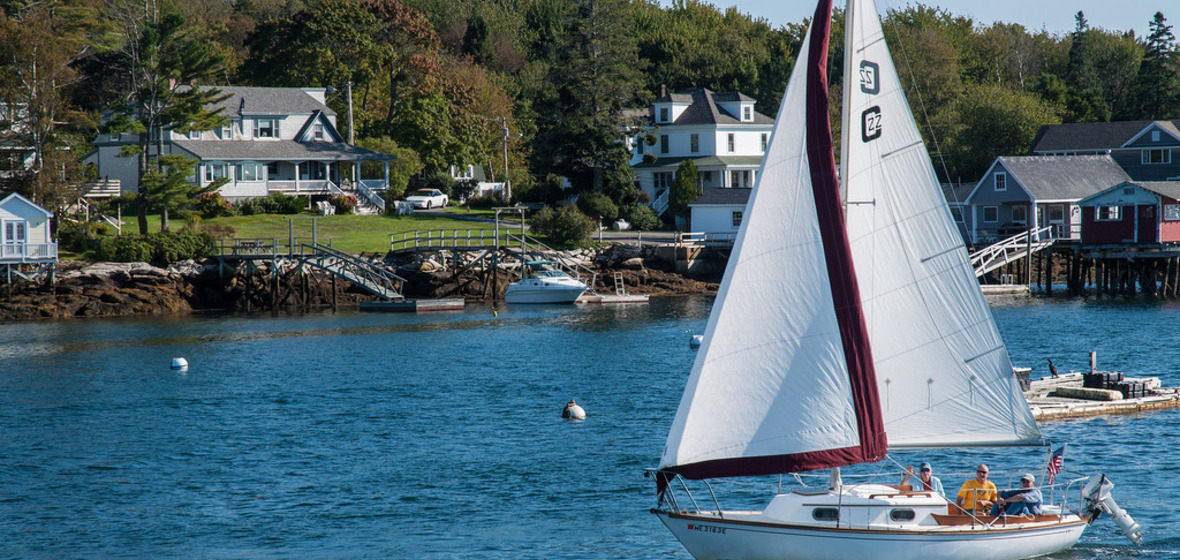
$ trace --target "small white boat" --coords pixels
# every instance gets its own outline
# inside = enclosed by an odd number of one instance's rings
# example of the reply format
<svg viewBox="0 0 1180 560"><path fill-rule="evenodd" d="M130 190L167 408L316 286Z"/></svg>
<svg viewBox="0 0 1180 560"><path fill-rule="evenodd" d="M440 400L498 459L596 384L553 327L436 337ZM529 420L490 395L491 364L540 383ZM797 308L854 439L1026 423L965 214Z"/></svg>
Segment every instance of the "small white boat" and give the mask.
<svg viewBox="0 0 1180 560"><path fill-rule="evenodd" d="M1140 542L1139 526L1110 497L1110 482L1099 476L1059 480L1039 514L1001 517L962 509L934 491L873 482L843 483L839 468L881 462L894 450L970 447L1045 446L1045 441L1016 381L1006 348L984 299L904 96L872 0L850 0L845 15L844 80L841 172L837 172L828 113L827 54L832 0L820 0L781 106L766 154L657 469L657 508L652 510L695 559L798 560L1016 560L1071 548L1099 511L1107 513L1130 540ZM830 468L827 486L778 491L762 510L724 510L710 485L705 499L692 498L686 481L799 473ZM1046 462L1046 472L1058 473L1063 447Z"/></svg>
<svg viewBox="0 0 1180 560"><path fill-rule="evenodd" d="M532 270L530 277L522 279L509 285L504 295L506 303L529 303L534 304L557 303L573 303L584 293L589 289L585 283L559 270L543 270L539 268L552 262L548 261L535 261L527 263Z"/></svg>

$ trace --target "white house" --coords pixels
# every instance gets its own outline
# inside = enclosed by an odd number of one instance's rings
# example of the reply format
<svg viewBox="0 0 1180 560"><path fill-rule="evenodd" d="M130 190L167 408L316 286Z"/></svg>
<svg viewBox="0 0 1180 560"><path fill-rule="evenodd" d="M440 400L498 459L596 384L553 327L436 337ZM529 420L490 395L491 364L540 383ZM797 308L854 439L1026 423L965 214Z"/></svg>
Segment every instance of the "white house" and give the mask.
<svg viewBox="0 0 1180 560"><path fill-rule="evenodd" d="M374 191L388 189L390 161L396 157L347 144L336 127L336 114L326 104L326 88L285 88L225 86L216 88L229 97L215 105L230 122L216 130L182 134L166 130L163 146L164 152L184 155L198 161L194 183L205 185L222 178L230 179L218 192L229 200L264 196L276 192L294 195L356 194L359 201L382 205ZM136 134L99 135L92 151L83 157L83 162L96 165L101 180L121 182L122 193L135 193L138 188L137 158L118 156L122 147L139 141ZM384 176L380 178L362 178L359 182L346 179L345 169L352 167L352 177L361 177L361 162L384 161Z"/></svg>
<svg viewBox="0 0 1180 560"><path fill-rule="evenodd" d="M732 234L736 235L745 217L746 208L752 188L733 188L708 187L703 189L702 195L689 204L690 214L689 227L691 231L712 234Z"/></svg>
<svg viewBox="0 0 1180 560"><path fill-rule="evenodd" d="M753 186L773 127L773 119L756 111L755 100L740 93L718 93L702 88L670 94L663 92L653 104L646 130L634 139L631 164L642 190L650 196L652 209L661 214L667 209L669 187L680 164L686 160L692 160L698 168L698 184L703 188L749 188ZM645 138L653 138L655 143L649 145ZM700 230L694 223L693 229Z"/></svg>
<svg viewBox="0 0 1180 560"><path fill-rule="evenodd" d="M52 241L50 223L53 214L20 194L0 192L0 273L6 281L11 282L13 274L28 278L26 272L42 270L53 265L58 258L57 244Z"/></svg>

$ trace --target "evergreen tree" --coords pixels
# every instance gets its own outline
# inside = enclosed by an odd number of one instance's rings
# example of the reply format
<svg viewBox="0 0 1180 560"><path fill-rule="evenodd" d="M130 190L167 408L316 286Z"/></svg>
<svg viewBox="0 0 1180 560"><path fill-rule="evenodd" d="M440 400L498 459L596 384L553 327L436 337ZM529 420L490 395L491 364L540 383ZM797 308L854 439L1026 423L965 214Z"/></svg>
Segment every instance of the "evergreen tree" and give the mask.
<svg viewBox="0 0 1180 560"><path fill-rule="evenodd" d="M689 214L689 204L703 193L699 185L699 171L693 160L684 160L679 166L670 187L669 198L669 210L673 215L687 218Z"/></svg>
<svg viewBox="0 0 1180 560"><path fill-rule="evenodd" d="M1180 117L1180 59L1175 42L1175 37L1162 12L1157 12L1149 26L1150 32L1145 44L1144 55L1137 77L1135 109L1140 118L1155 119L1170 119Z"/></svg>

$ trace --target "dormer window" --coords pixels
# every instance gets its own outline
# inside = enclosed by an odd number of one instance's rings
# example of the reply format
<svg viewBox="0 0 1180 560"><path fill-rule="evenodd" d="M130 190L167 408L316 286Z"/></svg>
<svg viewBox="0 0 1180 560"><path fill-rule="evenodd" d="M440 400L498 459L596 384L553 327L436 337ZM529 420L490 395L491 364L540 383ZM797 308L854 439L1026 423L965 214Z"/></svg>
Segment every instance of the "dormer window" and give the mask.
<svg viewBox="0 0 1180 560"><path fill-rule="evenodd" d="M276 119L258 119L255 137L260 138L279 138L279 121Z"/></svg>
<svg viewBox="0 0 1180 560"><path fill-rule="evenodd" d="M319 142L325 141L326 136L325 132L325 128L322 123L318 123L313 126L312 135L313 140Z"/></svg>
<svg viewBox="0 0 1180 560"><path fill-rule="evenodd" d="M219 138L225 140L229 140L233 139L233 127L232 123L224 125L218 131Z"/></svg>
<svg viewBox="0 0 1180 560"><path fill-rule="evenodd" d="M197 130L190 130L187 135L188 138L194 140L199 140L201 137L201 131Z"/></svg>
<svg viewBox="0 0 1180 560"><path fill-rule="evenodd" d="M665 123L670 122L669 113L669 108L664 107L659 109L660 116L659 121Z"/></svg>
<svg viewBox="0 0 1180 560"><path fill-rule="evenodd" d="M752 107L748 106L743 106L743 112L742 121L753 121L752 111Z"/></svg>
<svg viewBox="0 0 1180 560"><path fill-rule="evenodd" d="M1146 149L1141 151L1141 163L1145 165L1158 164L1171 164L1171 149Z"/></svg>

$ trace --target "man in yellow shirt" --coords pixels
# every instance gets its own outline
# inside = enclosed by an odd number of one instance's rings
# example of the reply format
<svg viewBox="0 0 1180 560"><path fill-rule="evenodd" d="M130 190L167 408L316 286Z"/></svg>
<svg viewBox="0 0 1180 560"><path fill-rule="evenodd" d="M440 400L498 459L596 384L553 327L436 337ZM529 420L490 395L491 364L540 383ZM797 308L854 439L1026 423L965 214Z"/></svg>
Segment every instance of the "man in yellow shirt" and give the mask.
<svg viewBox="0 0 1180 560"><path fill-rule="evenodd" d="M987 513L995 502L997 495L997 490L995 485L987 479L989 468L984 464L980 464L976 470L976 478L965 482L957 493L956 505L970 513Z"/></svg>

